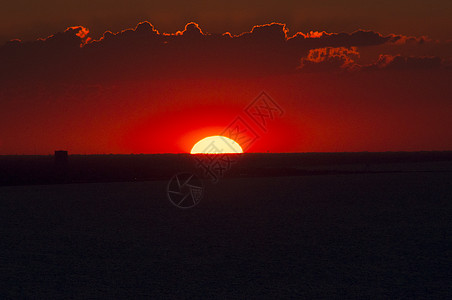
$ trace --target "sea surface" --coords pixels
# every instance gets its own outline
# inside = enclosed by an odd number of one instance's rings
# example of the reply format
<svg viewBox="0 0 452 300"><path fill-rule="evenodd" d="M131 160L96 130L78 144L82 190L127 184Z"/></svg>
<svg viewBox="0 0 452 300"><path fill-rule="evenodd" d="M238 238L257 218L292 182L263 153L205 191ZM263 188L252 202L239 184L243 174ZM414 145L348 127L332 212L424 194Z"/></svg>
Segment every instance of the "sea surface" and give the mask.
<svg viewBox="0 0 452 300"><path fill-rule="evenodd" d="M427 170L387 173L343 174L302 176L256 177L221 179L215 184L206 180L204 197L196 208L181 210L168 201L166 180L157 181L63 184L0 187L0 299L33 298L143 297L156 298L260 298L264 297L355 298L449 298L452 293L450 281L452 277L452 172Z"/></svg>

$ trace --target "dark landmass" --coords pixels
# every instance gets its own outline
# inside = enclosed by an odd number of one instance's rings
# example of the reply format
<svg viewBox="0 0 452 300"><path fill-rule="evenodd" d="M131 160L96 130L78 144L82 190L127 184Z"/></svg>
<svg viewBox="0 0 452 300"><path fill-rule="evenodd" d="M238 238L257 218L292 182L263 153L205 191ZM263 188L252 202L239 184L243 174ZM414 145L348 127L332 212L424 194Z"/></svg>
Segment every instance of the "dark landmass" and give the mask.
<svg viewBox="0 0 452 300"><path fill-rule="evenodd" d="M209 177L194 156L189 154L153 154L149 155L139 154L137 155L70 155L66 165L59 165L55 163L54 156L0 156L0 186L13 185L46 184L88 182L105 182L159 180L169 179L176 173L185 171L195 173L200 176ZM236 155L231 155L230 165L223 173L222 177L228 178L235 177L290 176L336 174L351 173L395 172L422 171L452 171L452 151L444 152L395 152L373 153L366 152L356 153L255 153ZM438 163L433 169L431 164L427 167L422 167L427 163Z"/></svg>
<svg viewBox="0 0 452 300"><path fill-rule="evenodd" d="M252 299L298 298L305 299L393 299L450 299L452 271L452 177L450 152L420 153L272 154L245 154L217 184L205 179L205 196L196 207L186 210L178 209L168 201L166 191L168 179L176 172L199 169L189 155L135 155L69 156L68 168L60 180L55 177L57 170L52 156L0 157L3 184L0 188L0 299L122 298L179 299L193 298ZM60 184L39 185L39 181Z"/></svg>

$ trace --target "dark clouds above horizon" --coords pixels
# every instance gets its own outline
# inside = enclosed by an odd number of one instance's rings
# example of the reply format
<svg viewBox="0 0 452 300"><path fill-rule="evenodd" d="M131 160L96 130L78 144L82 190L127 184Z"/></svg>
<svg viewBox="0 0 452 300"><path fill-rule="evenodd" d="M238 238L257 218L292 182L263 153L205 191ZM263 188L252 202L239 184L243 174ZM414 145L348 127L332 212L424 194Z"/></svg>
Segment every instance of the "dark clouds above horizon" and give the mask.
<svg viewBox="0 0 452 300"><path fill-rule="evenodd" d="M294 31L307 32L313 30L333 32L351 32L358 29L373 30L386 34L397 32L404 35L427 36L433 39L448 40L452 39L452 29L450 15L452 15L452 2L448 0L433 0L426 2L422 0L372 0L368 1L348 0L335 1L331 0L323 1L292 0L210 1L197 0L191 1L172 0L168 1L126 0L117 1L97 0L69 0L65 1L43 0L17 0L2 3L0 14L0 44L11 39L32 40L40 36L47 36L64 28L79 24L91 29L93 38L98 38L107 30L118 31L133 26L142 20L151 20L163 32L174 32L181 29L187 22L194 21L203 25L205 31L211 33L220 33L228 31L237 34L250 29L253 25L274 22L284 22Z"/></svg>
<svg viewBox="0 0 452 300"><path fill-rule="evenodd" d="M452 78L451 61L452 43L420 35L407 36L396 32L382 33L375 30L354 30L347 32L297 32L287 25L280 23L257 25L239 34L209 34L203 24L190 23L169 34L148 22L142 22L132 28L116 31L106 31L99 37L83 26L74 26L32 41L13 40L0 46L0 154L29 153L46 154L60 148L75 153L142 153L187 152L196 139L192 133L207 127L223 128L250 101L263 90L271 94L286 111L285 119L252 150L256 152L379 151L451 150Z"/></svg>
<svg viewBox="0 0 452 300"><path fill-rule="evenodd" d="M82 26L71 27L62 32L35 41L23 42L19 40L13 40L0 47L0 78L4 83L16 80L48 80L72 82L89 82L94 83L112 80L127 80L165 78L206 77L238 77L282 75L306 71L355 71L391 69L409 69L450 68L450 44L432 40L427 37L409 37L397 34L384 35L374 31L357 30L351 33L299 32L290 34L286 24L274 23L254 26L250 31L235 35L229 33L217 34L209 34L204 32L201 26L195 23L187 23L184 29L171 34L162 33L149 22L142 22L133 28L114 33L107 31L97 40L90 37L89 29ZM371 48L380 49L362 60L360 52L369 53ZM418 49L429 49L421 55L411 55Z"/></svg>

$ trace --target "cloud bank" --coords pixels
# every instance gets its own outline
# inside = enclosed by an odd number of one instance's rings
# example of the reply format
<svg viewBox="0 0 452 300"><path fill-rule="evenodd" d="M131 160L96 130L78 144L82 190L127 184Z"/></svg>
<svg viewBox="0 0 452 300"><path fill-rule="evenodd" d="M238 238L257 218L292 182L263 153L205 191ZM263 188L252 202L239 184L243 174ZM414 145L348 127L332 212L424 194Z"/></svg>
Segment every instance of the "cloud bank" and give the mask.
<svg viewBox="0 0 452 300"><path fill-rule="evenodd" d="M99 40L90 38L88 29L82 26L74 26L54 35L31 42L24 42L13 40L0 47L0 78L3 82L18 80L52 80L72 82L98 82L144 78L225 77L267 76L305 71L342 69L355 70L360 69L375 70L391 68L396 69L441 66L441 58L389 56L382 52L376 59L372 66L359 66L356 60L359 56L359 49L388 45L394 46L409 44L421 45L429 42L427 38L407 37L395 34L383 35L377 32L362 29L351 33L338 33L316 32L290 34L285 24L276 23L254 26L249 32L233 35L227 32L222 34L211 34L204 32L198 24L193 22L187 24L184 29L171 34L160 32L150 22L141 22L134 28L114 33L107 30Z"/></svg>

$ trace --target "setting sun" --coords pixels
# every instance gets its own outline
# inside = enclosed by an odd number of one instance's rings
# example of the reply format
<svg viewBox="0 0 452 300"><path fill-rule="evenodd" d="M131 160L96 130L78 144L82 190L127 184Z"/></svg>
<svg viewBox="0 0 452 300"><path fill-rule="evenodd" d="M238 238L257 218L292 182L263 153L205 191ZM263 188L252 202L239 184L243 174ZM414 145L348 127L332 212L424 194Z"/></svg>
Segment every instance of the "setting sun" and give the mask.
<svg viewBox="0 0 452 300"><path fill-rule="evenodd" d="M217 135L215 136L210 136L203 139L199 141L195 144L191 150L190 154L211 154L234 153L243 153L242 147L235 141L229 138L222 136Z"/></svg>

